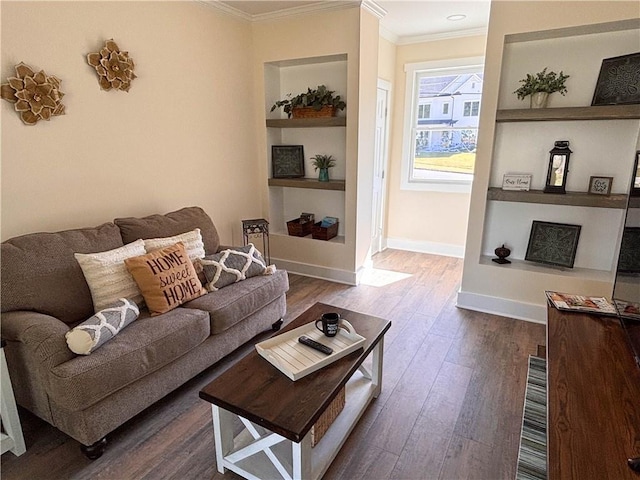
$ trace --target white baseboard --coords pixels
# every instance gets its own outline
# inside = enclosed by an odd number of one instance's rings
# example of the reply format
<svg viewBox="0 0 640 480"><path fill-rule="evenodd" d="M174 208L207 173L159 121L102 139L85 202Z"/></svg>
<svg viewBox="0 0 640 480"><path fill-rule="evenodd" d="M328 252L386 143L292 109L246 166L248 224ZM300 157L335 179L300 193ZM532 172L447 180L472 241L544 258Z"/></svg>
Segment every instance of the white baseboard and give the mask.
<svg viewBox="0 0 640 480"><path fill-rule="evenodd" d="M463 258L464 256L464 245L460 245L448 244L424 241L419 241L395 238L387 238L386 245L388 248L418 252L452 257Z"/></svg>
<svg viewBox="0 0 640 480"><path fill-rule="evenodd" d="M271 262L276 264L277 268L285 270L289 272L305 276L327 280L350 285L356 285L358 276L357 272L352 272L344 270L297 262L276 258L272 258Z"/></svg>
<svg viewBox="0 0 640 480"><path fill-rule="evenodd" d="M513 318L538 323L546 324L546 316L547 308L545 304L541 305L525 303L512 300L478 294L468 292L458 291L456 306L461 308Z"/></svg>

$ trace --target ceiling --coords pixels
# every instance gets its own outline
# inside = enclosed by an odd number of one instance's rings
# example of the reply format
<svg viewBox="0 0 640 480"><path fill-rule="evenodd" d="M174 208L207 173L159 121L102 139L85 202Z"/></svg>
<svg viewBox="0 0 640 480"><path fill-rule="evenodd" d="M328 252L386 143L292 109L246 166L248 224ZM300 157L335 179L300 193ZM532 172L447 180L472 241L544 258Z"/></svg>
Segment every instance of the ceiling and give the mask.
<svg viewBox="0 0 640 480"><path fill-rule="evenodd" d="M377 0L372 2L386 12L380 20L383 35L398 43L407 43L413 40L417 41L424 37L448 37L483 33L487 29L490 0ZM253 1L247 0L219 0L224 4L252 19L268 18L277 15L282 16L352 4L357 2L327 0L323 1L312 1L296 0L292 1L264 0ZM452 21L446 18L452 15L465 15L464 20Z"/></svg>

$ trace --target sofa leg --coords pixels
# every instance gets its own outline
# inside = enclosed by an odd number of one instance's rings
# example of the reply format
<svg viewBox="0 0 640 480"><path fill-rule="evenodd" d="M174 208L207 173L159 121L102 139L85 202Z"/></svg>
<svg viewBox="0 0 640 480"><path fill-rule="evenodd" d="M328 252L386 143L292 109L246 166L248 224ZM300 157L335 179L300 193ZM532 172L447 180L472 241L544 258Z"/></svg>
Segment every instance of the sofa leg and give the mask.
<svg viewBox="0 0 640 480"><path fill-rule="evenodd" d="M82 452L85 456L91 460L95 460L102 456L105 450L107 443L106 437L103 438L96 442L90 445L81 445L80 447Z"/></svg>
<svg viewBox="0 0 640 480"><path fill-rule="evenodd" d="M283 318L280 318L279 320L272 324L272 330L275 331L279 331L282 326L283 322Z"/></svg>

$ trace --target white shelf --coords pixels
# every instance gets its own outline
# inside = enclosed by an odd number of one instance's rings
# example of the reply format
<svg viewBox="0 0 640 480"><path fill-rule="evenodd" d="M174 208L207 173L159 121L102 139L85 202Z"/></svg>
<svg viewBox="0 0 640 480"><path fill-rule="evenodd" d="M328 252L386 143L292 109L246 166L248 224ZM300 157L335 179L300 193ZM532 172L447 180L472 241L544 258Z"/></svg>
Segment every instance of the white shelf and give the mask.
<svg viewBox="0 0 640 480"><path fill-rule="evenodd" d="M271 237L285 237L289 239L294 239L294 241L303 241L319 242L327 244L345 244L345 237L342 235L338 235L330 240L324 241L326 240L313 239L311 235L303 237L299 237L290 235L285 231L277 231L269 233Z"/></svg>
<svg viewBox="0 0 640 480"><path fill-rule="evenodd" d="M549 265L538 264L531 262L518 259L513 259L509 258L511 264L499 264L492 261L493 256L482 256L480 260L480 264L494 266L497 268L516 270L526 272L553 275L569 278L577 278L586 279L603 282L611 282L614 277L614 271L608 271L576 267L572 268L556 267Z"/></svg>

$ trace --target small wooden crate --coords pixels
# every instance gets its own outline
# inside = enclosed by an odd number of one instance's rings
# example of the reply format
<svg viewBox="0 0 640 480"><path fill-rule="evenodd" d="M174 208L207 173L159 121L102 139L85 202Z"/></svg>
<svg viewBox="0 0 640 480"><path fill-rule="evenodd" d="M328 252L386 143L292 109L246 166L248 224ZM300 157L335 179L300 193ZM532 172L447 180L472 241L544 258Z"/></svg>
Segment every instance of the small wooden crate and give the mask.
<svg viewBox="0 0 640 480"><path fill-rule="evenodd" d="M312 107L296 107L292 109L292 114L293 118L310 118L327 117L331 117L335 116L335 107L331 105L326 105L317 110Z"/></svg>
<svg viewBox="0 0 640 480"><path fill-rule="evenodd" d="M311 427L311 446L315 447L325 434L331 425L344 408L346 401L346 392L344 386L338 394L323 413L315 424Z"/></svg>
<svg viewBox="0 0 640 480"><path fill-rule="evenodd" d="M322 227L320 222L318 222L313 225L312 232L312 238L315 239L325 240L329 240L333 238L338 235L338 231L339 221L328 227Z"/></svg>
<svg viewBox="0 0 640 480"><path fill-rule="evenodd" d="M312 228L314 224L313 220L302 223L300 223L301 218L297 218L287 222L288 234L292 236L304 237L312 233Z"/></svg>

